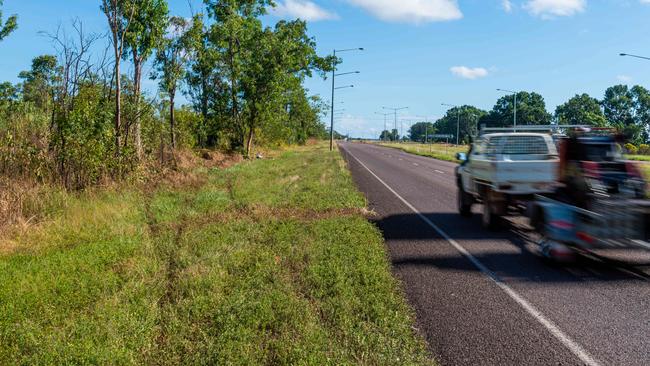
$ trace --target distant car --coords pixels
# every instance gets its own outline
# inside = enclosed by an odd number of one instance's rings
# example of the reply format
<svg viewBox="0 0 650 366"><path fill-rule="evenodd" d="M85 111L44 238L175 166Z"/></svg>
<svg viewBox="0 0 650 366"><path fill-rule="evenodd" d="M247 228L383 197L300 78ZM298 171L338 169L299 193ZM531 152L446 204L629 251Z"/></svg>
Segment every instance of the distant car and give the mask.
<svg viewBox="0 0 650 366"><path fill-rule="evenodd" d="M487 134L479 137L473 144L468 154L458 153L456 158L462 162L456 169L458 192L458 212L465 217L471 215L471 208L474 203L483 203L483 225L488 228L493 228L501 216L507 213L509 207L521 202L532 200L535 194L553 193L556 185L559 160L557 148L551 135L542 133L521 133L514 132Z"/></svg>

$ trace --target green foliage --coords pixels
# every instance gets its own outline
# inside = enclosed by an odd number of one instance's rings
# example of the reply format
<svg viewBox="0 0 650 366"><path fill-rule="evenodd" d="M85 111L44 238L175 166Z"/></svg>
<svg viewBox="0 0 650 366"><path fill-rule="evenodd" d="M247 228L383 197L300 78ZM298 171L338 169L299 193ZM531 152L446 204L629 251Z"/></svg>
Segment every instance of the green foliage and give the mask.
<svg viewBox="0 0 650 366"><path fill-rule="evenodd" d="M586 94L576 95L570 99L570 100L556 108L555 115L556 119L559 124L578 125L604 126L607 124L607 120L604 115L598 100Z"/></svg>
<svg viewBox="0 0 650 366"><path fill-rule="evenodd" d="M424 142L429 140L428 136L436 133L436 129L433 123L429 122L418 122L411 126L409 132L409 136L411 141Z"/></svg>
<svg viewBox="0 0 650 366"><path fill-rule="evenodd" d="M445 116L437 121L435 124L437 134L453 135L455 137L449 141L455 142L458 132L459 120L460 122L460 143L469 143L473 137L477 135L482 120L487 114L487 112L472 106L466 105L460 107L454 107L448 110Z"/></svg>
<svg viewBox="0 0 650 366"><path fill-rule="evenodd" d="M624 146L628 154L635 155L638 153L638 149L635 145L630 143L626 143Z"/></svg>
<svg viewBox="0 0 650 366"><path fill-rule="evenodd" d="M17 15L12 15L3 23L2 19L3 17L2 9L1 8L3 4L3 0L0 0L0 42L5 38L11 33L17 29L17 19L18 19Z"/></svg>
<svg viewBox="0 0 650 366"><path fill-rule="evenodd" d="M398 141L400 137L397 129L394 129L390 131L385 130L383 131L382 132L380 136L380 140L385 141Z"/></svg>
<svg viewBox="0 0 650 366"><path fill-rule="evenodd" d="M517 125L546 125L550 124L551 116L547 111L544 99L541 95L534 92L528 92L522 91L517 93ZM490 113L482 117L479 124L489 127L505 127L512 126L514 122L514 95L507 95L500 98L495 105Z"/></svg>
<svg viewBox="0 0 650 366"><path fill-rule="evenodd" d="M640 144L638 148L638 153L642 155L650 155L650 145L646 144Z"/></svg>

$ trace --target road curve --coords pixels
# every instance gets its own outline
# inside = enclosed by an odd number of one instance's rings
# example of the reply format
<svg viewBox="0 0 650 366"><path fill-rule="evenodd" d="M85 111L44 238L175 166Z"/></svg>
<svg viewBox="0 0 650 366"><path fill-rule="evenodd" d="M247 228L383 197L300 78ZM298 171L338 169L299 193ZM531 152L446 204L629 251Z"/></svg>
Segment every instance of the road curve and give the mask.
<svg viewBox="0 0 650 366"><path fill-rule="evenodd" d="M481 229L480 214L464 220L456 212L456 190L453 172L454 164L409 154L398 150L369 144L341 143L339 147L348 164L357 185L368 199L370 208L376 212L376 225L383 231L395 275L402 283L407 299L416 311L417 328L426 340L433 355L442 365L650 365L650 255L634 257L634 266L605 260L583 259L571 266L552 266L537 255L534 236L521 219L512 219L500 233Z"/></svg>

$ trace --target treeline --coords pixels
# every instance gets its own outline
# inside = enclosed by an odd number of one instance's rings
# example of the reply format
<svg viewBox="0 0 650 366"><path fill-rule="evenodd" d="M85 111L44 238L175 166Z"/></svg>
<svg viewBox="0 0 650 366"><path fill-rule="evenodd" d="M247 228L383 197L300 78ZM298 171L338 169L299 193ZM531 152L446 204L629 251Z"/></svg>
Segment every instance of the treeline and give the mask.
<svg viewBox="0 0 650 366"><path fill-rule="evenodd" d="M98 9L106 17L106 34L89 34L80 20L49 34L55 52L34 58L30 68L19 75L21 83L0 83L0 174L6 177L28 177L61 182L69 189L80 189L106 178L121 179L148 162L173 163L176 148L221 148L250 155L255 144L302 144L310 138L327 136L319 118L325 108L320 98L309 95L303 84L306 77L331 70L337 60L316 55L314 40L307 35L306 23L302 21L280 21L272 27L264 27L260 19L273 4L268 0L204 0L206 12L187 18L171 15L166 0L99 0ZM21 22L13 16L3 25L0 12L0 40L11 33ZM159 94L147 95L142 86L145 79L156 80ZM178 107L179 96L184 96L190 105Z"/></svg>
<svg viewBox="0 0 650 366"><path fill-rule="evenodd" d="M553 115L547 111L544 99L540 94L533 92L517 92L517 125L548 125L552 123L576 125L586 125L604 127L612 127L624 134L631 143L638 145L650 142L650 91L642 86L615 85L606 90L602 99L597 99L585 94L576 95L563 104L557 107ZM489 112L472 106L466 105L449 109L445 116L433 123L418 122L411 127L408 138L414 141L425 141L425 132L456 136L458 123L460 118L460 141L467 144L481 127L509 127L513 125L514 115L514 95L507 95L500 98ZM385 131L381 137L400 139L395 132Z"/></svg>

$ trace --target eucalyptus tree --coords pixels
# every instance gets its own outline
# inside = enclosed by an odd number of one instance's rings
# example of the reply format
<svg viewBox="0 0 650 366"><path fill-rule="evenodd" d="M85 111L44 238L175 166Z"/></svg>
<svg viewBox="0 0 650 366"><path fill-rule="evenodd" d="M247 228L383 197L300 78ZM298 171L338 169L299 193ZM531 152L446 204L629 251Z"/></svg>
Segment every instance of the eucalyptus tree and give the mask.
<svg viewBox="0 0 650 366"><path fill-rule="evenodd" d="M0 8L0 41L7 37L12 32L17 29L17 15L12 15L3 23L2 19L3 17L2 9ZM3 5L3 0L0 0L0 7Z"/></svg>
<svg viewBox="0 0 650 366"><path fill-rule="evenodd" d="M217 129L221 126L209 126L209 122L216 122L220 118L214 118L216 113L220 113L224 108L223 87L224 81L222 72L221 61L218 51L210 42L208 28L205 23L203 14L198 14L193 17L192 25L186 34L188 44L189 60L186 76L186 94L195 111L200 114L201 118L195 130L198 146L215 146L218 142L218 136Z"/></svg>
<svg viewBox="0 0 650 366"><path fill-rule="evenodd" d="M168 5L166 0L128 0L127 7L128 11L121 14L123 22L129 24L125 37L125 58L130 58L133 64L133 95L135 107L134 127L133 131L136 154L140 160L143 154L141 131L141 86L143 66L162 43L169 17Z"/></svg>
<svg viewBox="0 0 650 366"><path fill-rule="evenodd" d="M122 111L121 96L122 89L121 82L121 60L123 56L126 45L126 37L130 25L134 17L136 8L129 5L129 0L102 0L101 9L107 18L114 54L114 58L115 62L114 66L115 98L115 111L114 124L115 153L116 157L120 158L121 138L122 129L121 116Z"/></svg>
<svg viewBox="0 0 650 366"><path fill-rule="evenodd" d="M248 46L252 43L254 38L262 32L262 24L259 18L267 13L267 8L274 5L273 0L204 0L209 16L214 21L209 30L208 38L213 47L219 52L219 57L222 64L224 77L227 82L228 108L230 122L228 128L231 135L231 149L243 147L246 133L245 127L241 120L241 113L243 109L243 104L241 86L241 76L246 60L251 58L252 49Z"/></svg>
<svg viewBox="0 0 650 366"><path fill-rule="evenodd" d="M182 17L173 16L169 20L169 25L167 34L164 38L162 45L157 50L154 64L155 68L153 74L155 78L159 79L159 86L161 90L166 93L169 98L170 137L172 150L176 148L175 119L175 99L181 81L184 79L186 71L186 65L188 61L188 30L191 29L191 22Z"/></svg>
<svg viewBox="0 0 650 366"><path fill-rule="evenodd" d="M242 88L246 105L245 130L247 134L246 139L246 153L250 158L256 132L266 121L281 113L286 94L292 85L301 85L306 77L311 77L313 71L318 71L323 76L332 69L334 60L330 58L322 58L317 55L315 41L307 35L307 27L304 21L279 21L273 29L267 28L256 31L250 39L251 43L246 45L251 55L244 60L242 74Z"/></svg>

